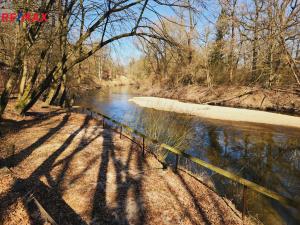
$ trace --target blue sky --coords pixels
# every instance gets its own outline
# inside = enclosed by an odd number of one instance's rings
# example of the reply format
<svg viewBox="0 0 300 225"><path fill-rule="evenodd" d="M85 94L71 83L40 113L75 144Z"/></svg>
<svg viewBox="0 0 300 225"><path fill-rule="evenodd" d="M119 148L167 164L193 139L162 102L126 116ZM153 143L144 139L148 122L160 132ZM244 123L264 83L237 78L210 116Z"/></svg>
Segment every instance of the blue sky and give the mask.
<svg viewBox="0 0 300 225"><path fill-rule="evenodd" d="M113 59L124 65L130 62L132 58L138 59L142 54L136 47L134 44L134 38L126 38L111 46L112 50L112 55ZM202 7L197 9L200 11L199 16L197 16L197 28L200 33L205 29L203 28L210 25L210 24L215 22L217 17L220 10L218 5L217 0L209 0L205 2L206 7L204 8ZM171 17L174 16L174 12L171 10L165 7L158 6L156 9L163 15L167 17ZM152 13L144 14L153 21L157 20L156 16Z"/></svg>
<svg viewBox="0 0 300 225"><path fill-rule="evenodd" d="M131 37L129 38L123 39L118 42L111 45L111 52L113 59L124 65L128 64L132 58L138 59L142 54L137 48L134 43L135 37ZM215 22L219 11L219 7L217 1L219 0L203 0L206 7L199 7L198 9L200 12L198 17L197 15L197 28L199 32L203 31L203 28L209 25L209 21ZM157 5L153 5L153 1L149 1L151 5L155 7L155 10L159 12L162 15L166 17L174 17L174 11L168 7L161 6ZM158 20L155 14L149 10L145 12L144 16L148 18L154 22ZM73 32L75 33L71 32L71 39L77 39L78 31ZM96 32L95 33L92 38L99 39L100 34ZM88 19L88 23L92 21Z"/></svg>

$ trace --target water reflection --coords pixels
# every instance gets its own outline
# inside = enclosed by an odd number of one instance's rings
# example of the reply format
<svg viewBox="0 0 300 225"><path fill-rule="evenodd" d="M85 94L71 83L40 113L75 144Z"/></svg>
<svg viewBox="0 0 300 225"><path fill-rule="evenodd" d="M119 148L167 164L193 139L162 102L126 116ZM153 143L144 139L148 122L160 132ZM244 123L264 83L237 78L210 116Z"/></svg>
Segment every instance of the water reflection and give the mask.
<svg viewBox="0 0 300 225"><path fill-rule="evenodd" d="M206 149L202 153L201 158L211 163L241 176L290 198L299 198L300 188L300 172L299 168L300 144L298 136L289 135L265 130L256 130L252 131L229 127L218 127L209 125L202 131L202 137L205 141L203 145L198 145L198 149ZM252 215L258 215L259 218L268 224L283 224L283 219L290 224L297 223L297 212L288 211L277 204L259 194L251 192L248 197L248 205ZM213 176L212 179L218 192L230 198L233 198L237 203L241 198L241 191L236 187L237 185L219 176ZM192 149L197 149L193 146Z"/></svg>
<svg viewBox="0 0 300 225"><path fill-rule="evenodd" d="M128 102L128 99L132 97L128 91L114 93L111 89L110 91L101 93L92 93L81 100L80 104L97 110L137 129L154 138L183 150L194 156L202 159L224 169L231 171L243 177L268 188L284 196L299 200L300 186L300 131L271 127L265 127L261 125L237 124L219 121L211 121L185 115L142 108ZM285 208L265 197L252 191L248 191L247 203L249 212L267 224L297 224L300 212L296 212L292 209ZM182 159L181 165L196 173L205 174L209 177L217 192L233 200L240 207L241 188L238 184L204 169L194 165ZM163 152L162 155L172 162L174 159Z"/></svg>

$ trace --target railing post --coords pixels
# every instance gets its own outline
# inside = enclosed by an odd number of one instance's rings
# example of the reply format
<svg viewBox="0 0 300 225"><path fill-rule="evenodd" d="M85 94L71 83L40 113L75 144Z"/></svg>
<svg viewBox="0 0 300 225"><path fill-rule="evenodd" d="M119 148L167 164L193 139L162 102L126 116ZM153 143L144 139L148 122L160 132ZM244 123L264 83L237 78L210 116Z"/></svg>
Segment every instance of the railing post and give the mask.
<svg viewBox="0 0 300 225"><path fill-rule="evenodd" d="M176 154L176 158L175 167L176 172L177 171L179 162L179 156L180 155Z"/></svg>
<svg viewBox="0 0 300 225"><path fill-rule="evenodd" d="M242 199L243 197L242 202L243 200L242 204L243 202L242 218L243 223L244 225L244 220L246 212L247 202L247 188L244 184L243 186L243 194Z"/></svg>
<svg viewBox="0 0 300 225"><path fill-rule="evenodd" d="M103 115L102 120L102 126L104 130L104 126L105 122L104 121L105 117Z"/></svg>
<svg viewBox="0 0 300 225"><path fill-rule="evenodd" d="M122 125L120 128L120 140L122 137Z"/></svg>

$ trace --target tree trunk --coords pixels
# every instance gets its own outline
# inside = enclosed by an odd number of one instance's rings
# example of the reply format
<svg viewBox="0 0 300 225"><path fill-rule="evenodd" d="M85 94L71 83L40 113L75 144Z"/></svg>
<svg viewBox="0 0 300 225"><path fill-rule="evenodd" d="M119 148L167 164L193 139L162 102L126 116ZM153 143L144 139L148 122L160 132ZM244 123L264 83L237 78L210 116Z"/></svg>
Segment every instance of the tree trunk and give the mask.
<svg viewBox="0 0 300 225"><path fill-rule="evenodd" d="M19 89L18 100L20 100L21 99L23 94L24 94L25 87L28 74L28 68L27 61L27 57L25 57L23 63L22 73L21 80L19 85Z"/></svg>
<svg viewBox="0 0 300 225"><path fill-rule="evenodd" d="M60 106L63 107L66 100L67 94L67 89L65 88L63 88L63 90L59 103ZM67 108L67 103L66 106Z"/></svg>
<svg viewBox="0 0 300 225"><path fill-rule="evenodd" d="M83 35L84 31L85 15L84 2L84 0L80 0L81 19L80 30L80 39ZM83 64L79 63L78 68L78 84L80 84L82 79L82 65ZM82 45L79 49L79 57L83 56L82 55L83 50Z"/></svg>
<svg viewBox="0 0 300 225"><path fill-rule="evenodd" d="M193 17L192 13L192 9L189 7L189 25L188 42L188 64L190 65L192 62L193 57L192 40L194 29ZM188 5L189 6L191 6L190 1L190 0L187 1Z"/></svg>
<svg viewBox="0 0 300 225"><path fill-rule="evenodd" d="M16 75L11 75L5 86L5 88L2 93L1 95L0 104L0 118L1 118L8 103L9 98L14 88L16 83L17 77Z"/></svg>
<svg viewBox="0 0 300 225"><path fill-rule="evenodd" d="M254 21L253 36L252 54L252 72L251 70L252 74L252 79L253 81L256 80L257 72L257 67L258 49L257 51L258 45L258 27L259 23L258 23L261 7L262 9L262 4L260 7L257 0L255 0L255 16Z"/></svg>
<svg viewBox="0 0 300 225"><path fill-rule="evenodd" d="M233 80L234 72L236 64L235 61L234 51L235 33L235 10L237 2L237 0L234 0L233 3L231 10L231 32L230 49L230 53L229 58L230 66L229 77L230 82L234 81Z"/></svg>
<svg viewBox="0 0 300 225"><path fill-rule="evenodd" d="M50 90L50 91L47 98L45 102L50 105L55 105L56 100L58 96L62 85L62 81L61 81L57 83L56 82L51 85Z"/></svg>
<svg viewBox="0 0 300 225"><path fill-rule="evenodd" d="M22 59L24 54L23 49L24 48L21 48L16 56L16 58L13 66L9 73L9 78L1 95L0 104L0 118L1 118L8 103L10 95L11 95L13 91L18 80L22 65Z"/></svg>
<svg viewBox="0 0 300 225"><path fill-rule="evenodd" d="M47 97L46 102L48 104L54 104L55 101L58 96L61 87L61 83L62 83L65 76L65 67L67 56L67 45L68 21L67 23L68 18L67 17L63 17L60 24L61 28L60 44L61 62L61 69L59 70L60 78L50 86L50 91Z"/></svg>
<svg viewBox="0 0 300 225"><path fill-rule="evenodd" d="M20 25L17 25L16 34L15 46L14 55L14 62L12 67L10 70L9 74L9 78L1 95L0 104L0 119L1 117L4 112L9 100L9 98L13 91L18 81L22 66L22 65L26 50L28 49L26 45L25 44L25 38L23 38L23 44L21 48L19 41L21 36L21 29ZM18 50L18 46L20 46L19 48Z"/></svg>
<svg viewBox="0 0 300 225"><path fill-rule="evenodd" d="M62 106L62 105L64 101L65 96L63 95L66 95L66 85L65 87L66 81L66 75L64 74L59 85L58 85L55 96L53 98L51 103L49 104L53 104L57 105L55 104Z"/></svg>
<svg viewBox="0 0 300 225"><path fill-rule="evenodd" d="M25 99L29 96L30 92L32 89L33 88L41 69L43 61L45 58L49 49L52 50L51 49L50 45L48 48L44 49L41 54L40 56L40 60L39 61L36 65L33 73L30 77L28 82L27 83L25 87L24 94L23 92L21 99L20 97L18 105L17 107L23 103ZM46 68L46 74L48 74L48 63L47 61ZM48 53L48 59L46 60L49 60L49 55Z"/></svg>
<svg viewBox="0 0 300 225"><path fill-rule="evenodd" d="M46 77L39 86L35 88L29 96L25 99L24 98L24 103L22 107L20 108L20 112L21 114L25 114L36 102L44 92L44 91L48 89L52 82L53 78L57 72L57 66L56 66L48 73Z"/></svg>

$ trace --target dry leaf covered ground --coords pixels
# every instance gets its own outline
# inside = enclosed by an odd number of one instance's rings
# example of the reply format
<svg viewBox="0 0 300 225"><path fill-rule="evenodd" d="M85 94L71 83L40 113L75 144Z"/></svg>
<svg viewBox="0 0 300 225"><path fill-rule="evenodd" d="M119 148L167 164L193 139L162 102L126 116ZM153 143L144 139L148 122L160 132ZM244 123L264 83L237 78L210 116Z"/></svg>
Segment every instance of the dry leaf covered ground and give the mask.
<svg viewBox="0 0 300 225"><path fill-rule="evenodd" d="M38 105L24 118L17 116L11 104L1 124L0 179L0 224L46 224L43 214L33 200L37 200L57 224L186 224L241 224L241 215L229 202L220 197L214 192L187 174L182 172L175 173L171 169L163 170L161 165L150 153L143 157L140 149L128 139L120 136L107 127L103 129L101 123L85 115L67 112L58 108L44 108Z"/></svg>

